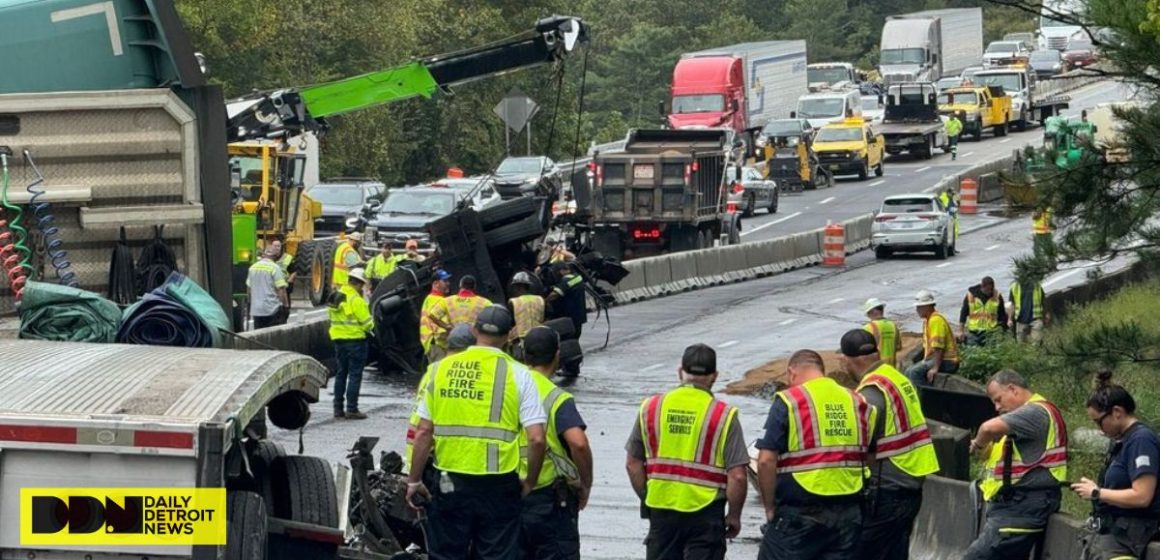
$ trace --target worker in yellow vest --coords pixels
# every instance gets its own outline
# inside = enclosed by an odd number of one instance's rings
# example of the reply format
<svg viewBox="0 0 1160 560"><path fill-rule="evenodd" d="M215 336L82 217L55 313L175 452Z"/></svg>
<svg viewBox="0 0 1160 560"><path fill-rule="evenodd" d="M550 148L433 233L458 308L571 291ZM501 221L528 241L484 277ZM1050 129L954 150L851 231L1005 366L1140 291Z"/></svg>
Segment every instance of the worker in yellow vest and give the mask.
<svg viewBox="0 0 1160 560"><path fill-rule="evenodd" d="M1006 307L1001 294L995 288L993 277L984 276L979 284L970 287L962 302L960 313L960 331L959 340L970 346L984 346L989 339L1005 329L1008 323Z"/></svg>
<svg viewBox="0 0 1160 560"><path fill-rule="evenodd" d="M357 231L346 235L346 240L338 243L333 258L332 286L339 288L347 283L347 278L350 270L363 262L360 247L364 236Z"/></svg>
<svg viewBox="0 0 1160 560"><path fill-rule="evenodd" d="M524 497L522 505L522 540L523 558L548 559L580 559L578 523L578 513L586 507L593 482L593 465L591 449L585 432L586 425L577 408L572 395L555 385L551 380L560 363L560 336L548 327L540 326L530 329L524 336L524 362L530 369L547 416L546 442L547 446L546 456L535 488ZM526 476L526 459L521 464L521 475Z"/></svg>
<svg viewBox="0 0 1160 560"><path fill-rule="evenodd" d="M514 314L516 326L512 334L512 343L517 345L532 328L544 322L545 301L543 297L532 292L533 284L533 279L530 273L522 271L514 275L510 285L512 297L508 301L508 305Z"/></svg>
<svg viewBox="0 0 1160 560"><path fill-rule="evenodd" d="M1033 254L1038 257L1042 257L1046 259L1053 265L1055 264L1055 248L1052 231L1052 221L1050 208L1042 208L1033 212L1032 219Z"/></svg>
<svg viewBox="0 0 1160 560"><path fill-rule="evenodd" d="M430 293L425 298L421 308L420 321L420 341L430 364L446 356L447 348L448 331L435 324L431 317L432 312L439 302L443 300L449 292L451 274L442 269L435 269Z"/></svg>
<svg viewBox="0 0 1160 560"><path fill-rule="evenodd" d="M417 411L419 403L424 391L431 378L431 372L429 368L421 378L417 391L410 418L406 435L405 454L405 462L409 469L411 465L414 437L420 421ZM462 324L455 327L446 339L447 351L446 357L453 356L474 345L476 341L470 326ZM432 464L429 459L428 464Z"/></svg>
<svg viewBox="0 0 1160 560"><path fill-rule="evenodd" d="M330 321L329 335L335 346L337 366L334 378L334 418L367 419L366 415L358 410L358 399L361 387L362 374L366 364L368 351L367 338L373 334L374 326L369 307L363 295L366 280L363 268L352 268L347 276L347 283L340 287L337 293L332 295L328 313Z"/></svg>
<svg viewBox="0 0 1160 560"><path fill-rule="evenodd" d="M877 298L870 298L863 305L862 311L870 321L863 328L873 335L877 346L879 359L884 363L894 367L897 363L897 354L901 351L902 345L901 336L895 323L885 318L884 313L885 304Z"/></svg>
<svg viewBox="0 0 1160 560"><path fill-rule="evenodd" d="M476 318L480 312L492 305L491 301L475 293L476 285L476 280L473 276L467 275L460 279L458 293L446 297L434 304L429 317L431 322L448 333L456 324L474 324Z"/></svg>
<svg viewBox="0 0 1160 560"><path fill-rule="evenodd" d="M905 373L915 386L929 386L937 373L954 373L958 371L959 360L957 342L949 321L940 313L935 310L936 301L933 293L928 290L922 290L915 296L915 306L917 314L924 320L923 331L923 345L924 349L923 360L906 369Z"/></svg>
<svg viewBox="0 0 1160 560"><path fill-rule="evenodd" d="M1024 378L1014 370L1001 370L992 376L987 385L987 391L1000 415L983 423L970 444L970 451L985 459L985 475L978 488L987 504L985 524L963 558L969 560L1027 558L1035 545L1042 538L1050 516L1058 510L1061 498L1061 485L1067 481L1068 433L1062 415L1055 405L1030 390Z"/></svg>
<svg viewBox="0 0 1160 560"><path fill-rule="evenodd" d="M715 351L705 344L695 344L685 349L677 374L681 385L665 393L653 395L643 401L626 445L628 474L633 490L642 501L650 522L645 552L647 560L719 560L725 557L726 540L738 535L746 494L746 469L749 459L737 409L714 397L712 388L718 376Z"/></svg>
<svg viewBox="0 0 1160 560"><path fill-rule="evenodd" d="M874 337L863 329L849 330L840 340L841 358L845 370L861 378L856 390L876 412L871 432L871 450L875 458L870 464L869 491L865 493L864 518L861 540L861 557L870 560L908 560L910 539L915 519L921 506L924 478L939 471L939 465L916 388L904 375L892 366L881 361Z"/></svg>
<svg viewBox="0 0 1160 560"><path fill-rule="evenodd" d="M1020 342L1024 342L1028 340L1035 342L1039 340L1042 333L1042 329L1050 324L1050 316L1044 306L1045 293L1041 283L1037 280L1029 280L1022 282L1016 281L1010 285L1007 303L1008 324Z"/></svg>
<svg viewBox="0 0 1160 560"><path fill-rule="evenodd" d="M822 358L814 350L799 350L790 357L787 367L788 388L775 394L765 426L767 431L758 442L758 485L767 522L758 556L759 560L830 558L858 558L863 521L861 502L865 468L869 460L870 428L874 422L874 411L859 394L843 387L826 375Z"/></svg>
<svg viewBox="0 0 1160 560"><path fill-rule="evenodd" d="M420 419L415 435L412 453L413 464L424 465L433 452L437 481L430 489L422 480L422 469L410 469L405 499L411 507L422 510L427 500L433 504L428 511L427 548L431 558L473 558L492 560L520 558L521 497L532 492L539 478L546 450L545 428L546 416L535 382L529 370L502 351L514 322L508 309L493 305L477 315L472 331L478 344L454 356L442 359L428 367L430 378L416 411ZM527 473L521 478L521 430L526 436Z"/></svg>
<svg viewBox="0 0 1160 560"><path fill-rule="evenodd" d="M296 273L293 269L293 265L295 256L286 251L283 242L277 239L273 239L270 243L276 254L274 261L282 270L286 278L287 285L286 290L288 298L292 297L296 278ZM288 319L290 310L288 305L283 311L281 322L284 324Z"/></svg>
<svg viewBox="0 0 1160 560"><path fill-rule="evenodd" d="M390 242L383 242L380 248L380 253L371 258L367 263L366 268L367 277L370 283L370 287L372 292L376 289L379 283L393 272L397 265L403 258L402 254L393 254Z"/></svg>

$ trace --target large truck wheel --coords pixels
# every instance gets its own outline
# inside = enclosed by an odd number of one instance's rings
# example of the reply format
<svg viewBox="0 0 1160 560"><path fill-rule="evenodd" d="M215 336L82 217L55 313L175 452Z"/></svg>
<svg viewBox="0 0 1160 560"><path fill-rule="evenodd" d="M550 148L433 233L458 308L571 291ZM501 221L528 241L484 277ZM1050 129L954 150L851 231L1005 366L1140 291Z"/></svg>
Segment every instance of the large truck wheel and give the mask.
<svg viewBox="0 0 1160 560"><path fill-rule="evenodd" d="M318 241L313 249L310 271L307 276L309 299L314 306L320 306L325 304L332 289L331 283L334 265L333 260L336 244L332 241Z"/></svg>
<svg viewBox="0 0 1160 560"><path fill-rule="evenodd" d="M976 122L972 132L972 136L975 141L981 141L983 134L983 122L981 118L976 121Z"/></svg>
<svg viewBox="0 0 1160 560"><path fill-rule="evenodd" d="M870 172L870 168L868 161L864 161L862 166L859 170L857 175L859 180L862 181L866 180L868 177Z"/></svg>
<svg viewBox="0 0 1160 560"><path fill-rule="evenodd" d="M575 326L571 318L567 317L562 317L550 320L543 323L544 326L553 330L557 333L562 341L576 338L576 331Z"/></svg>
<svg viewBox="0 0 1160 560"><path fill-rule="evenodd" d="M532 197L521 197L505 201L477 212L482 229L487 230L521 220L536 213L539 208L539 201Z"/></svg>
<svg viewBox="0 0 1160 560"><path fill-rule="evenodd" d="M577 377L580 372L580 367L583 361L583 352L578 340L574 339L561 341L560 350L562 374L566 377Z"/></svg>
<svg viewBox="0 0 1160 560"><path fill-rule="evenodd" d="M287 456L276 459L272 465L270 480L275 499L274 507L275 517L333 528L338 528L339 517L336 486L330 465L320 458L305 456ZM271 558L304 558L332 560L337 558L338 544L290 539L276 534L270 541Z"/></svg>
<svg viewBox="0 0 1160 560"><path fill-rule="evenodd" d="M261 495L246 491L233 491L227 493L227 535L224 560L265 560L267 556L267 541L268 519L265 501Z"/></svg>
<svg viewBox="0 0 1160 560"><path fill-rule="evenodd" d="M311 268L313 264L313 256L318 246L319 242L314 240L306 240L300 242L291 264L290 271L294 273L299 277L308 278L311 272Z"/></svg>
<svg viewBox="0 0 1160 560"><path fill-rule="evenodd" d="M994 127L994 136L999 137L1006 136L1008 131L1009 121L1004 121L1003 123Z"/></svg>

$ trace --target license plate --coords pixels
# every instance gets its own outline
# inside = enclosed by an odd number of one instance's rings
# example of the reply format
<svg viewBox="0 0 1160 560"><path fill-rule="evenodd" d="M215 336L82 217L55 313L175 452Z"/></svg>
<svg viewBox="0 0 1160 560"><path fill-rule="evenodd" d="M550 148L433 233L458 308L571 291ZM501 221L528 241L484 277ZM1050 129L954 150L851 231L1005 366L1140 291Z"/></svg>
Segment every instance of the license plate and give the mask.
<svg viewBox="0 0 1160 560"><path fill-rule="evenodd" d="M655 165L635 165L633 169L633 175L635 179L654 179Z"/></svg>
<svg viewBox="0 0 1160 560"><path fill-rule="evenodd" d="M837 170L840 168L840 165L836 164L832 164L829 166L830 170L836 171Z"/></svg>
<svg viewBox="0 0 1160 560"><path fill-rule="evenodd" d="M896 222L892 224L895 229L917 229L923 225L923 223L902 221L903 222Z"/></svg>

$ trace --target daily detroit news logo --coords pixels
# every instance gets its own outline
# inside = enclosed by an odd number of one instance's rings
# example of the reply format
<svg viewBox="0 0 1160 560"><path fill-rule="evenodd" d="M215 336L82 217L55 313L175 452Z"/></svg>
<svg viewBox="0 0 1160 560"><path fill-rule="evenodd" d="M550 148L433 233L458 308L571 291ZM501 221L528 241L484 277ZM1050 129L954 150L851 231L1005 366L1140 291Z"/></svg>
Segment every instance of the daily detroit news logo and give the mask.
<svg viewBox="0 0 1160 560"><path fill-rule="evenodd" d="M226 543L226 492L224 488L21 488L21 544L59 546L82 545L123 545L134 546L183 545L221 545Z"/></svg>

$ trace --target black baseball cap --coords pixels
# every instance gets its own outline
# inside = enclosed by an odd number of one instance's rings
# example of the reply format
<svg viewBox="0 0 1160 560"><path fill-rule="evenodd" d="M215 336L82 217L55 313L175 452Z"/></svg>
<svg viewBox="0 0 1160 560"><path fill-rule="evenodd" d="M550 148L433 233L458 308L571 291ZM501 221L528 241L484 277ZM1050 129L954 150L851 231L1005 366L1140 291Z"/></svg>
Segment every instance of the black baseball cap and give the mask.
<svg viewBox="0 0 1160 560"><path fill-rule="evenodd" d="M557 331L545 326L538 326L529 330L523 339L523 348L528 360L533 365L546 363L551 361L558 351L560 346L560 339Z"/></svg>
<svg viewBox="0 0 1160 560"><path fill-rule="evenodd" d="M682 370L687 373L694 375L709 375L717 372L716 358L716 354L715 350L707 345L698 343L690 346L685 349L682 359Z"/></svg>
<svg viewBox="0 0 1160 560"><path fill-rule="evenodd" d="M477 318L474 326L480 332L485 334L498 336L507 335L514 326L514 321L512 315L505 307L498 305L493 305L480 312Z"/></svg>
<svg viewBox="0 0 1160 560"><path fill-rule="evenodd" d="M840 343L840 349L842 354L848 357L858 357L870 355L878 353L877 343L873 335L865 330L861 329L853 329L845 333L842 337Z"/></svg>

